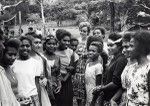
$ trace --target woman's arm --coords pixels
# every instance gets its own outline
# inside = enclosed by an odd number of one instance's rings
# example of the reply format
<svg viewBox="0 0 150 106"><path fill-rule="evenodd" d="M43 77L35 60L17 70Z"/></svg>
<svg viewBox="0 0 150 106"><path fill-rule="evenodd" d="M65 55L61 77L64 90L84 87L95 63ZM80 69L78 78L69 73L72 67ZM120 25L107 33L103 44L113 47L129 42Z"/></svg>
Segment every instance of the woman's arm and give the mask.
<svg viewBox="0 0 150 106"><path fill-rule="evenodd" d="M121 98L123 91L123 89L121 87L112 98L112 100L116 102Z"/></svg>
<svg viewBox="0 0 150 106"><path fill-rule="evenodd" d="M101 85L102 75L103 74L100 74L96 75L96 86Z"/></svg>

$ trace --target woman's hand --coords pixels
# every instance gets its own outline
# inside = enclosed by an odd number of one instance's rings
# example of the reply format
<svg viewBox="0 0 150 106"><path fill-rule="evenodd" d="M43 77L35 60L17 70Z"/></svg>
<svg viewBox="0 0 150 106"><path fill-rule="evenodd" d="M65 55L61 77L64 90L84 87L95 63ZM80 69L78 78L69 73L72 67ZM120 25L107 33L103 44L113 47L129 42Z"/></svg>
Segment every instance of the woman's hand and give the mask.
<svg viewBox="0 0 150 106"><path fill-rule="evenodd" d="M46 86L47 84L47 78L43 78L42 80L41 78L39 82L41 86Z"/></svg>
<svg viewBox="0 0 150 106"><path fill-rule="evenodd" d="M102 86L98 86L93 89L93 94L92 92L93 95L97 94L97 93L102 91Z"/></svg>
<svg viewBox="0 0 150 106"><path fill-rule="evenodd" d="M115 101L111 99L110 102L110 106L118 106L118 105Z"/></svg>

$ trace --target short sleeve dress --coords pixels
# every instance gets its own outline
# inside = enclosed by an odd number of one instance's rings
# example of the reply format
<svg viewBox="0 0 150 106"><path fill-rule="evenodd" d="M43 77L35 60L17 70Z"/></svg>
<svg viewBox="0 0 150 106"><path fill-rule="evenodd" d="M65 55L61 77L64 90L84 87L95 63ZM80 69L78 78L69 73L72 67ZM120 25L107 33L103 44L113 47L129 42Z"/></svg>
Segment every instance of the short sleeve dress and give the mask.
<svg viewBox="0 0 150 106"><path fill-rule="evenodd" d="M130 67L130 73L128 77L129 85L129 87L127 89L127 95L128 101L127 105L130 106L148 106L149 97L148 86L148 73L150 69L150 62L148 63L147 63L143 65L139 66L138 64L133 65L131 69Z"/></svg>
<svg viewBox="0 0 150 106"><path fill-rule="evenodd" d="M93 96L92 92L93 94L93 90L96 86L96 75L102 74L103 70L102 64L100 63L95 64L90 66L89 63L86 65L85 75L85 79L86 91L86 106L90 106L91 101L92 101Z"/></svg>
<svg viewBox="0 0 150 106"><path fill-rule="evenodd" d="M59 94L57 100L58 100L57 102L57 106L72 106L73 104L73 87L72 82L72 78L71 76L64 82L62 82L62 86ZM73 56L73 51L71 49L67 48L66 50L62 51L57 51L55 52L56 56L58 56L60 59L60 65L61 63L60 68L60 72L62 77L65 77L66 76L68 72L67 73L66 67L70 65L71 59L72 54Z"/></svg>

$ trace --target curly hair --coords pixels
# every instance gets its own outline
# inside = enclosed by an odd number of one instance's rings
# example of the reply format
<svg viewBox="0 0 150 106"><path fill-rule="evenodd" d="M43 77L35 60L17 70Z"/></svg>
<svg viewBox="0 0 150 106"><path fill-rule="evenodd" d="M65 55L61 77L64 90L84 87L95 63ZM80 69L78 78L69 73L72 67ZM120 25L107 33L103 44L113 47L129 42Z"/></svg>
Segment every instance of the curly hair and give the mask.
<svg viewBox="0 0 150 106"><path fill-rule="evenodd" d="M13 39L8 39L10 40L6 41L4 45L5 45L4 54L6 53L9 47L14 48L18 51L19 49L20 44L20 40L12 38Z"/></svg>
<svg viewBox="0 0 150 106"><path fill-rule="evenodd" d="M32 47L32 39L34 38L27 36L21 36L20 39L21 42L24 40L30 41L29 42Z"/></svg>
<svg viewBox="0 0 150 106"><path fill-rule="evenodd" d="M77 41L79 43L78 39L73 37L70 39L70 42Z"/></svg>
<svg viewBox="0 0 150 106"><path fill-rule="evenodd" d="M94 41L89 45L92 46L90 45L95 46L96 46L98 50L98 53L102 53L103 49L103 43L102 42ZM89 50L89 49L90 48L86 49Z"/></svg>
<svg viewBox="0 0 150 106"><path fill-rule="evenodd" d="M46 43L50 41L50 40L54 40L56 42L56 46L58 42L56 38L52 35L48 35L45 40L43 44L43 51L47 50L46 49Z"/></svg>
<svg viewBox="0 0 150 106"><path fill-rule="evenodd" d="M79 29L80 31L83 27L87 27L88 31L88 35L89 34L91 30L91 26L89 22L81 22L79 25Z"/></svg>
<svg viewBox="0 0 150 106"><path fill-rule="evenodd" d="M60 40L62 39L66 36L67 36L71 37L71 33L63 29L58 29L56 32L56 37L58 41L62 41Z"/></svg>
<svg viewBox="0 0 150 106"><path fill-rule="evenodd" d="M118 33L114 32L110 34L108 38L109 39L113 41L118 41L116 40L122 39L122 35ZM116 45L121 47L122 45L122 40L120 41L114 44L116 44Z"/></svg>
<svg viewBox="0 0 150 106"><path fill-rule="evenodd" d="M130 42L131 38L135 35L135 32L126 32L123 34L122 41L125 42Z"/></svg>
<svg viewBox="0 0 150 106"><path fill-rule="evenodd" d="M86 48L89 49L90 44L93 42L101 42L103 45L103 41L101 37L95 36L89 36L87 40L87 43Z"/></svg>
<svg viewBox="0 0 150 106"><path fill-rule="evenodd" d="M102 35L103 35L103 38L105 38L106 29L103 27L96 27L95 29L94 27L93 34L94 36L94 31L96 30L100 30Z"/></svg>
<svg viewBox="0 0 150 106"><path fill-rule="evenodd" d="M39 34L39 35L35 33L36 34L30 35L34 38L36 38L42 40L42 35Z"/></svg>
<svg viewBox="0 0 150 106"><path fill-rule="evenodd" d="M146 30L140 30L142 31L137 31L135 34L135 36L133 36L133 39L139 43L136 44L138 45L134 47L137 47L135 49L135 53L138 53L140 55L148 55L150 52L150 46L149 48L150 44L150 32Z"/></svg>

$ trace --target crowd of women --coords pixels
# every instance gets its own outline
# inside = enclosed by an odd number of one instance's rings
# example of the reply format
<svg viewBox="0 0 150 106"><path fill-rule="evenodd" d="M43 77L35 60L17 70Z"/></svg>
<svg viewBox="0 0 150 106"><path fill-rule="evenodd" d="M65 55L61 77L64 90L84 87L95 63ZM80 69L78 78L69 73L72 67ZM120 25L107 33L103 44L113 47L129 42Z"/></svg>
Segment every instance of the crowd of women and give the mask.
<svg viewBox="0 0 150 106"><path fill-rule="evenodd" d="M5 33L2 29L0 32L0 106L72 106L76 103L77 106L150 106L150 72L149 74L150 66L150 46L150 31L146 30L127 31L123 33L117 32L109 33L106 41L106 30L102 27L95 27L92 31L89 22L81 22L79 26L80 36L79 38L73 37L70 32L64 29L58 29L55 34L50 34L43 38L42 34L38 34L30 27L29 29L30 31L24 35L20 35L19 37L11 37L6 39Z"/></svg>

